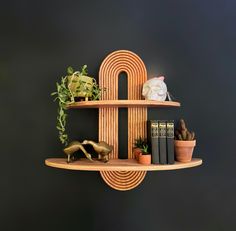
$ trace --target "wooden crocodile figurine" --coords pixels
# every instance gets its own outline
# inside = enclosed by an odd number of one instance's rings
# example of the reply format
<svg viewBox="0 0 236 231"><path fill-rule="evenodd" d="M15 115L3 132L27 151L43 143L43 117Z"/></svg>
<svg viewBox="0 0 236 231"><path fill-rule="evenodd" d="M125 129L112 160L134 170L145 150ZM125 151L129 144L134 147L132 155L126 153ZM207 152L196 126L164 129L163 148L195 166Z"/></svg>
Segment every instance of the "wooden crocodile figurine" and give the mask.
<svg viewBox="0 0 236 231"><path fill-rule="evenodd" d="M100 160L104 162L108 162L109 158L109 153L113 150L113 146L111 146L105 142L103 141L101 141L98 143L95 142L90 140L85 140L81 143L84 144L88 144L92 145L94 149L98 154L98 160Z"/></svg>
<svg viewBox="0 0 236 231"><path fill-rule="evenodd" d="M86 157L91 161L93 161L91 157L91 154L88 153L83 146L79 141L74 141L70 143L67 147L63 149L64 153L67 155L67 162L70 163L71 161L71 157L73 157L73 155L76 151L81 150L82 150Z"/></svg>

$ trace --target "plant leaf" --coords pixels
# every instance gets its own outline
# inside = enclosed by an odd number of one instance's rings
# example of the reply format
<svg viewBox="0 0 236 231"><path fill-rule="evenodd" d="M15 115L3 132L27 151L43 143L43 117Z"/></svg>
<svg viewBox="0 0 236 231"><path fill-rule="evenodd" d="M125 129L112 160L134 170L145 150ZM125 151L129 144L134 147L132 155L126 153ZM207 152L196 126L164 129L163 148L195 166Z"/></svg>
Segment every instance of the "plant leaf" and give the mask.
<svg viewBox="0 0 236 231"><path fill-rule="evenodd" d="M67 74L72 75L74 72L73 68L70 66L67 68Z"/></svg>

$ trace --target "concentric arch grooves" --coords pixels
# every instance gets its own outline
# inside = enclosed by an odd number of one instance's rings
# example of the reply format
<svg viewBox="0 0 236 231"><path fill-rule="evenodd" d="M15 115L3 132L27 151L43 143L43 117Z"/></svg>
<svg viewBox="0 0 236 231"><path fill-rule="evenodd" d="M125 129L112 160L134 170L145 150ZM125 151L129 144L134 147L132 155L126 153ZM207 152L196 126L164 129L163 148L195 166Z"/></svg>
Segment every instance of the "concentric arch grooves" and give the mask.
<svg viewBox="0 0 236 231"><path fill-rule="evenodd" d="M103 179L106 183L108 185L114 189L122 191L125 191L130 190L136 187L144 180L146 173L146 171L125 171L127 172L121 171L120 172L114 171L101 171L100 173Z"/></svg>
<svg viewBox="0 0 236 231"><path fill-rule="evenodd" d="M141 93L143 83L147 80L147 71L144 63L138 55L130 51L124 50L120 50L111 53L105 58L100 67L99 74L99 84L101 88L106 88L106 92L102 95L102 100L118 100L118 80L120 72L126 72L128 80L128 100L139 100L142 98ZM99 140L102 140L114 146L113 152L110 154L110 158L114 159L118 159L118 108L99 108ZM104 181L112 188L123 191L132 189L139 185L143 180L146 174L146 171L100 171L101 175ZM132 147L135 139L139 137L146 137L146 130L147 110L146 108L128 108L128 158L133 159Z"/></svg>

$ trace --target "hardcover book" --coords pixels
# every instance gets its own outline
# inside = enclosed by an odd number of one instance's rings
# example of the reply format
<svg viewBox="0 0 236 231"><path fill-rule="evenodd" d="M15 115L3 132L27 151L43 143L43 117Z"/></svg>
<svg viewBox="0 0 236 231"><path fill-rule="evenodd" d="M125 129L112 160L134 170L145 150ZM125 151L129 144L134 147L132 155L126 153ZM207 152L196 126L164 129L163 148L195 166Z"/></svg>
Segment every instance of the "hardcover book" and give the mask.
<svg viewBox="0 0 236 231"><path fill-rule="evenodd" d="M158 121L156 120L151 120L149 121L148 122L147 130L148 138L148 144L151 150L152 158L152 164L159 164L160 162L159 153L159 149L158 132L159 134L158 125Z"/></svg>
<svg viewBox="0 0 236 231"><path fill-rule="evenodd" d="M167 163L169 164L173 164L175 163L174 156L174 121L172 120L170 120L166 122L166 142L167 158Z"/></svg>
<svg viewBox="0 0 236 231"><path fill-rule="evenodd" d="M158 120L158 124L159 130L158 128L159 136L159 146L160 160L160 164L167 164L167 160L166 145L166 121L160 120L159 122Z"/></svg>

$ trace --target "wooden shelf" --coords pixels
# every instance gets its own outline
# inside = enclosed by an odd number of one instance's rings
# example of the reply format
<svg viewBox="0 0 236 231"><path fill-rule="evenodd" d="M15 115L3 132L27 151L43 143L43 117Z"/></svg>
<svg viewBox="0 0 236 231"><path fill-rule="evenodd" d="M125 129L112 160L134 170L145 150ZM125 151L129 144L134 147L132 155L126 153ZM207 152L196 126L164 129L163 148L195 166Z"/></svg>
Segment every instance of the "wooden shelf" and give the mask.
<svg viewBox="0 0 236 231"><path fill-rule="evenodd" d="M97 101L84 101L76 102L72 104L68 105L67 109L68 108L92 108L117 107L180 107L180 103L179 102L169 101L164 101L144 100L99 100Z"/></svg>
<svg viewBox="0 0 236 231"><path fill-rule="evenodd" d="M45 160L45 164L51 167L70 170L93 171L99 171L102 178L107 184L114 189L122 191L130 190L138 186L144 180L147 171L153 171L174 170L195 167L202 164L202 160L197 158L192 159L192 161L187 163L176 162L172 165L141 165L134 159L132 151L133 147L133 142L139 137L143 138L147 137L146 121L148 120L147 111L147 107L180 107L180 102L168 101L142 100L142 86L147 80L147 71L145 65L139 56L130 51L124 50L119 50L113 52L106 57L102 63L99 70L99 87L110 89L102 96L103 100L93 101L82 101L67 105L67 109L94 108L99 108L99 128L98 141L104 141L113 146L113 150L109 155L110 159L108 163L103 163L97 160L92 162L87 159L81 159L68 164L65 158L51 158ZM118 139L119 121L118 108L130 108L128 111L128 159L118 159L119 144ZM128 85L128 98L134 100L118 100L118 79L121 72L127 73Z"/></svg>
<svg viewBox="0 0 236 231"><path fill-rule="evenodd" d="M67 163L65 158L51 158L45 160L45 164L48 166L57 168L73 170L92 171L152 171L173 170L180 169L189 168L201 165L202 164L202 160L198 158L193 158L191 162L185 163L175 162L175 164L171 165L153 165L155 164L147 165L142 165L138 163L135 159L112 159L107 163L103 163L99 161L95 160L96 161L92 162L87 159L81 159L71 163Z"/></svg>

